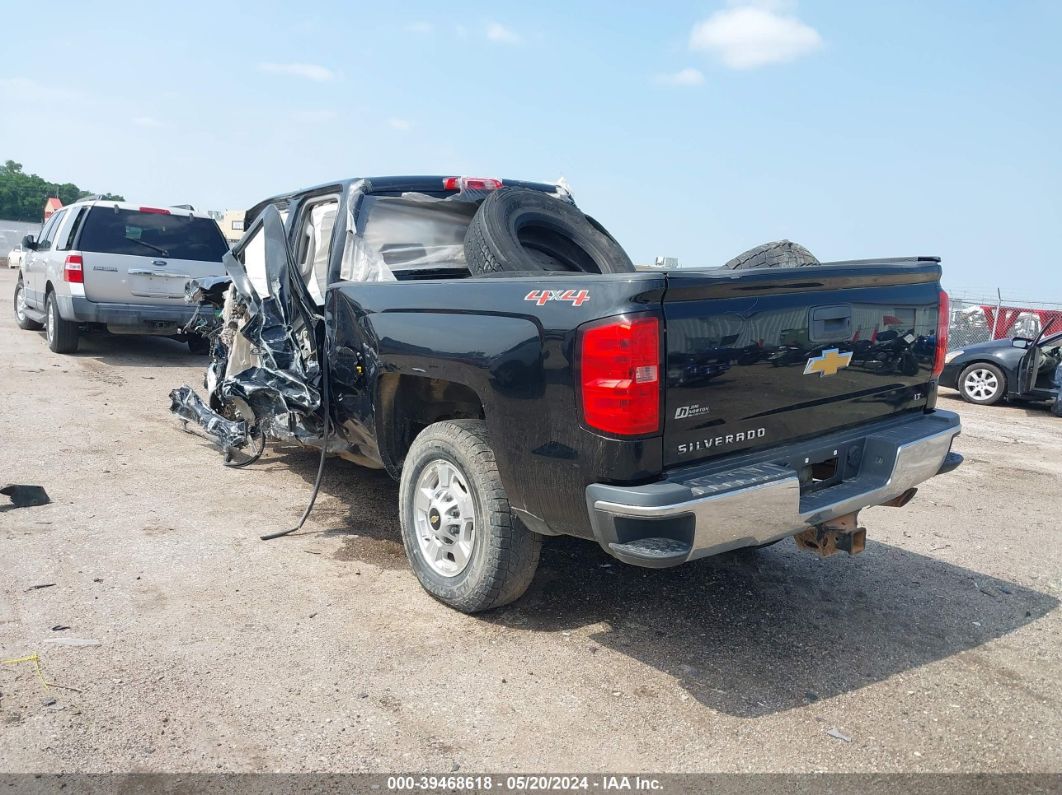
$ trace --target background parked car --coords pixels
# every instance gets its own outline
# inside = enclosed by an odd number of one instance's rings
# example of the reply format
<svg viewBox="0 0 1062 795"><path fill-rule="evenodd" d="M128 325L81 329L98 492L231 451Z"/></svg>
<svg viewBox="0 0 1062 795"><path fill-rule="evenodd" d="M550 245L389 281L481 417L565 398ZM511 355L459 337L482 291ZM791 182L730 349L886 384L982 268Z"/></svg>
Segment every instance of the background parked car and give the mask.
<svg viewBox="0 0 1062 795"><path fill-rule="evenodd" d="M123 202L90 200L66 206L50 216L37 236L27 235L23 241L25 252L14 296L15 312L19 326L24 329L46 328L49 347L60 354L77 350L80 328L90 325L103 327L115 333L136 333L173 336L186 340L193 351L206 350L206 341L197 335L185 336L182 330L195 311L183 301L185 284L192 279L225 274L221 259L229 247L214 219L186 208L158 208Z"/></svg>
<svg viewBox="0 0 1062 795"><path fill-rule="evenodd" d="M939 380L940 386L956 389L967 402L991 406L1005 398L1031 400L1057 400L1059 388L1055 381L1055 372L1062 359L1062 334L1049 325L1036 339L1018 337L975 344L948 353L945 367Z"/></svg>
<svg viewBox="0 0 1062 795"><path fill-rule="evenodd" d="M16 269L20 267L23 260L24 250L21 244L10 250L8 257L8 268L12 269Z"/></svg>

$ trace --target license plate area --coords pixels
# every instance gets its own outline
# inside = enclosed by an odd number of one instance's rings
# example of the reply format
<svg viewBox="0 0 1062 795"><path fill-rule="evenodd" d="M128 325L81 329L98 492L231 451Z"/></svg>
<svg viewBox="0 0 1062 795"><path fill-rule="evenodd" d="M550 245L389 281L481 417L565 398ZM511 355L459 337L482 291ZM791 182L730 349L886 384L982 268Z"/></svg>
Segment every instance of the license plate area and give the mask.
<svg viewBox="0 0 1062 795"><path fill-rule="evenodd" d="M135 296L142 297L177 299L183 299L186 283L191 277L186 274L177 274L158 271L136 270L130 270L129 275L130 292Z"/></svg>
<svg viewBox="0 0 1062 795"><path fill-rule="evenodd" d="M862 440L813 452L798 459L786 462L788 466L795 470L798 474L801 495L811 494L837 485L858 475L862 457L863 445Z"/></svg>

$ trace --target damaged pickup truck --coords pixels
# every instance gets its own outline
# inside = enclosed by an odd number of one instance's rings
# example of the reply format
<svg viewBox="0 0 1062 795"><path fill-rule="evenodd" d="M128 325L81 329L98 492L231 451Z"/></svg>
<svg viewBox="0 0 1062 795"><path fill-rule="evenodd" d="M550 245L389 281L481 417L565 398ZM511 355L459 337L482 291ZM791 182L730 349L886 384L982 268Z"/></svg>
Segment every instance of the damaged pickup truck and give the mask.
<svg viewBox="0 0 1062 795"><path fill-rule="evenodd" d="M819 263L809 255L791 267L776 245L711 270L638 271L602 225L579 210L563 185L451 177L390 177L343 181L266 200L247 212L245 237L225 259L229 279L190 282L189 295L201 304L194 328L213 339L204 402L187 386L171 392L173 412L217 441L231 466L251 464L270 441L312 447L366 466L384 469L400 482L399 509L403 540L412 567L427 592L461 611L474 612L506 604L525 592L537 566L542 536L564 534L595 540L610 555L629 564L658 568L794 536L799 546L823 554L861 551L866 536L856 517L864 506L907 504L921 482L962 463L950 446L960 430L958 415L934 408L947 343L948 312L936 257Z"/></svg>

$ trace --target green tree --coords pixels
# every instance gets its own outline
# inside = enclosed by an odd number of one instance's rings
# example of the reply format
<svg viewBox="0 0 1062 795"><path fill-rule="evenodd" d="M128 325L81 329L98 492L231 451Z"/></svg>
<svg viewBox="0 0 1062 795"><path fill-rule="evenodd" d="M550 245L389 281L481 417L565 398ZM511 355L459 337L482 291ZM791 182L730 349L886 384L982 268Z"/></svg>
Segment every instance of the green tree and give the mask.
<svg viewBox="0 0 1062 795"><path fill-rule="evenodd" d="M24 173L22 164L12 160L6 160L0 168L0 219L32 222L41 220L45 203L49 197L58 197L65 205L91 193L72 183L55 183L46 181L38 175ZM124 201L123 197L116 194L105 194L104 198L116 201Z"/></svg>

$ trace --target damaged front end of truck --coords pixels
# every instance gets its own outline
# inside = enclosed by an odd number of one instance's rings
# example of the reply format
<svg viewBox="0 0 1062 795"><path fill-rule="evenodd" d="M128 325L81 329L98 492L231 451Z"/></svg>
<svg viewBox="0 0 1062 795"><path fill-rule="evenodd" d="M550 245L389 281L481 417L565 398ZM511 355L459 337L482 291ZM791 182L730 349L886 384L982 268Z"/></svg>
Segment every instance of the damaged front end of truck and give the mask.
<svg viewBox="0 0 1062 795"><path fill-rule="evenodd" d="M246 466L259 458L268 440L319 448L326 432L321 406L322 384L321 356L325 332L323 315L294 266L282 216L276 206L267 205L258 217L260 234L247 236L223 259L228 276L192 281L186 286L186 299L197 305L197 312L186 327L210 340L210 361L204 378L205 400L186 384L170 392L172 412L214 442L224 452L228 466Z"/></svg>

